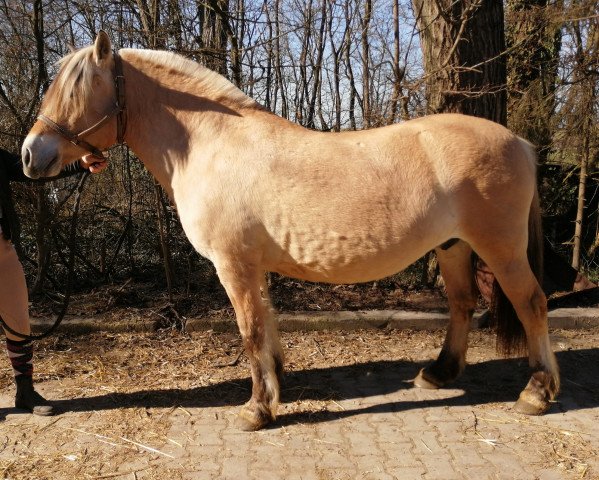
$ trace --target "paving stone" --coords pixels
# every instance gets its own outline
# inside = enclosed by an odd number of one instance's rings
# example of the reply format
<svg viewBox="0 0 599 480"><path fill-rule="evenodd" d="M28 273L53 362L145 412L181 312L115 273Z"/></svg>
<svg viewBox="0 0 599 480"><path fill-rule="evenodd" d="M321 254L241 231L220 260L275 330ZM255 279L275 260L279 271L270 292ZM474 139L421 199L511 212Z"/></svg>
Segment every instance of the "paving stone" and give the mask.
<svg viewBox="0 0 599 480"><path fill-rule="evenodd" d="M222 467L221 474L221 478L224 480L238 480L246 478L249 478L249 464L251 463L242 457L237 457L233 459L229 458L224 460Z"/></svg>
<svg viewBox="0 0 599 480"><path fill-rule="evenodd" d="M467 480L496 480L498 476L496 469L492 466L468 465L470 466L457 466L456 470L462 479Z"/></svg>
<svg viewBox="0 0 599 480"><path fill-rule="evenodd" d="M295 471L290 473L286 472L285 476L285 480L322 480L322 476L316 472L306 471L303 470L299 471ZM281 475L278 479L282 479Z"/></svg>
<svg viewBox="0 0 599 480"><path fill-rule="evenodd" d="M535 468L528 465L522 466L518 455L510 452L502 452L497 450L491 454L483 454L483 457L493 464L497 470L499 477L504 478L516 478L519 480L535 480L535 475L529 471Z"/></svg>
<svg viewBox="0 0 599 480"><path fill-rule="evenodd" d="M191 472L185 472L182 476L182 480L216 480L219 478L219 474L209 472L201 471L193 471Z"/></svg>
<svg viewBox="0 0 599 480"><path fill-rule="evenodd" d="M370 434L360 433L353 433L348 435L349 445L351 449L352 454L354 457L365 456L369 456L378 451L376 440L376 436L374 433Z"/></svg>
<svg viewBox="0 0 599 480"><path fill-rule="evenodd" d="M337 469L341 470L346 469L354 469L354 462L349 459L354 456L335 452L327 451L322 453L318 464L318 468L325 469Z"/></svg>
<svg viewBox="0 0 599 480"><path fill-rule="evenodd" d="M460 441L464 438L464 426L463 422L455 421L441 421L433 423L436 429L439 433L446 441L450 441L454 439ZM433 421L429 419L428 422Z"/></svg>
<svg viewBox="0 0 599 480"><path fill-rule="evenodd" d="M359 472L359 478L362 480L398 480L391 475L381 471L368 471L366 472Z"/></svg>
<svg viewBox="0 0 599 480"><path fill-rule="evenodd" d="M398 467L392 468L387 470L387 472L396 479L407 480L422 480L423 476L426 472L426 469L423 467L409 467Z"/></svg>
<svg viewBox="0 0 599 480"><path fill-rule="evenodd" d="M409 466L420 466L419 462L415 457L413 453L414 449L414 445L410 442L408 443L404 442L400 443L396 442L379 442L379 448L384 452L387 459L385 463L387 465L395 467L396 466L400 467Z"/></svg>
<svg viewBox="0 0 599 480"><path fill-rule="evenodd" d="M424 466L427 471L425 477L426 479L445 480L456 480L460 478L460 476L456 471L450 460L444 455L429 454L427 455L418 455L417 457Z"/></svg>
<svg viewBox="0 0 599 480"><path fill-rule="evenodd" d="M476 467L476 466L481 467L491 465L490 462L483 458L477 450L477 445L473 443L466 443L448 442L446 441L442 443L452 459L454 464L469 467L471 466Z"/></svg>
<svg viewBox="0 0 599 480"><path fill-rule="evenodd" d="M437 438L437 434L435 431L427 430L428 431L423 431L418 434L412 437L413 443L415 447L412 453L419 455L433 455L444 454L445 450L439 443Z"/></svg>

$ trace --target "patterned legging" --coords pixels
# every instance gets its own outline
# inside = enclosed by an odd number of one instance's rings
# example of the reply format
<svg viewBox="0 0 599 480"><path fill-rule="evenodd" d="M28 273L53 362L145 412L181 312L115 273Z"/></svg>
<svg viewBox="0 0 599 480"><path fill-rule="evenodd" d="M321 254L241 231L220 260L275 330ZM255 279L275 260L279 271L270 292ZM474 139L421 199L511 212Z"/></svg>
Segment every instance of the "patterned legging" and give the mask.
<svg viewBox="0 0 599 480"><path fill-rule="evenodd" d="M14 247L11 242L7 241L0 232L0 315L3 319L12 329L24 334L30 334L30 324L28 302L28 293L23 269ZM14 340L21 340L17 337L7 332L6 333L8 338Z"/></svg>

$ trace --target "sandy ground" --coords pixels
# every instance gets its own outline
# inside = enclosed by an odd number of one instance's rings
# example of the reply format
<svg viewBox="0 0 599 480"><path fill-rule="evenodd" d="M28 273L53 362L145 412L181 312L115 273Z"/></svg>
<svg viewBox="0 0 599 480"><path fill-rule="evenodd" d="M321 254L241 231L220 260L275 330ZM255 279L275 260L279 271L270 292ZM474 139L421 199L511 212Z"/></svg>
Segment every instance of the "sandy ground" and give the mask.
<svg viewBox="0 0 599 480"><path fill-rule="evenodd" d="M287 357L279 419L274 426L262 432L240 433L235 427L235 413L250 396L249 371L238 334L197 332L187 335L172 331L138 334L101 333L68 337L60 335L41 342L36 352L35 375L38 389L56 401L61 414L50 418L34 417L11 408L14 392L7 360L0 377L0 479L193 479L296 478L300 479L391 478L599 478L597 459L599 455L599 329L583 331L559 331L551 333L563 376L562 394L547 416L530 418L513 413L510 407L527 380L527 365L522 359L502 359L494 352L494 337L486 331L471 332L467 372L449 389L428 392L412 388L411 381L420 368L436 356L443 340L443 332L382 331L282 333L282 340Z"/></svg>

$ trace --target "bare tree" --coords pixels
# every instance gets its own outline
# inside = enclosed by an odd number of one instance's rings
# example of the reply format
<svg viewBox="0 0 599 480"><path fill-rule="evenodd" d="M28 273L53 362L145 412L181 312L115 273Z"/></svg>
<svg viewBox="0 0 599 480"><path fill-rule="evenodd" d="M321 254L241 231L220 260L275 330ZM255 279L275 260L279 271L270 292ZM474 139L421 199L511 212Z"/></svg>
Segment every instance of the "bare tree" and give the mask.
<svg viewBox="0 0 599 480"><path fill-rule="evenodd" d="M505 49L502 2L490 0L441 0L435 1L413 0L414 9L416 13L423 54L423 61L426 73L427 101L429 111L433 113L442 112L458 112L490 119L505 125L507 121L506 98L506 71L504 53Z"/></svg>
<svg viewBox="0 0 599 480"><path fill-rule="evenodd" d="M572 98L570 104L575 109L576 115L573 119L579 133L580 138L577 150L580 168L579 173L578 198L576 213L572 260L572 267L579 270L580 264L587 179L590 161L599 155L597 137L598 131L596 126L597 110L597 82L599 74L596 68L599 64L599 20L595 15L586 26L582 20L574 20L571 25L572 34L575 44L575 67L573 75L574 88L570 91ZM582 33L586 27L586 34Z"/></svg>

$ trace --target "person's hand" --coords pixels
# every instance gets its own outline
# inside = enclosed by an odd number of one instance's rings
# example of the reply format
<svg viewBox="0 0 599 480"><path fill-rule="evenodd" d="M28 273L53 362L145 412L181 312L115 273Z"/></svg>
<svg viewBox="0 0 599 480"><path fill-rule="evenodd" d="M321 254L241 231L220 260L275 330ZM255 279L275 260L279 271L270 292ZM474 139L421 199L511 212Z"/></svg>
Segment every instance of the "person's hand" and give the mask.
<svg viewBox="0 0 599 480"><path fill-rule="evenodd" d="M88 169L92 173L99 173L105 169L108 165L108 164L105 158L98 157L92 154L88 154L80 159L80 165L84 168Z"/></svg>

